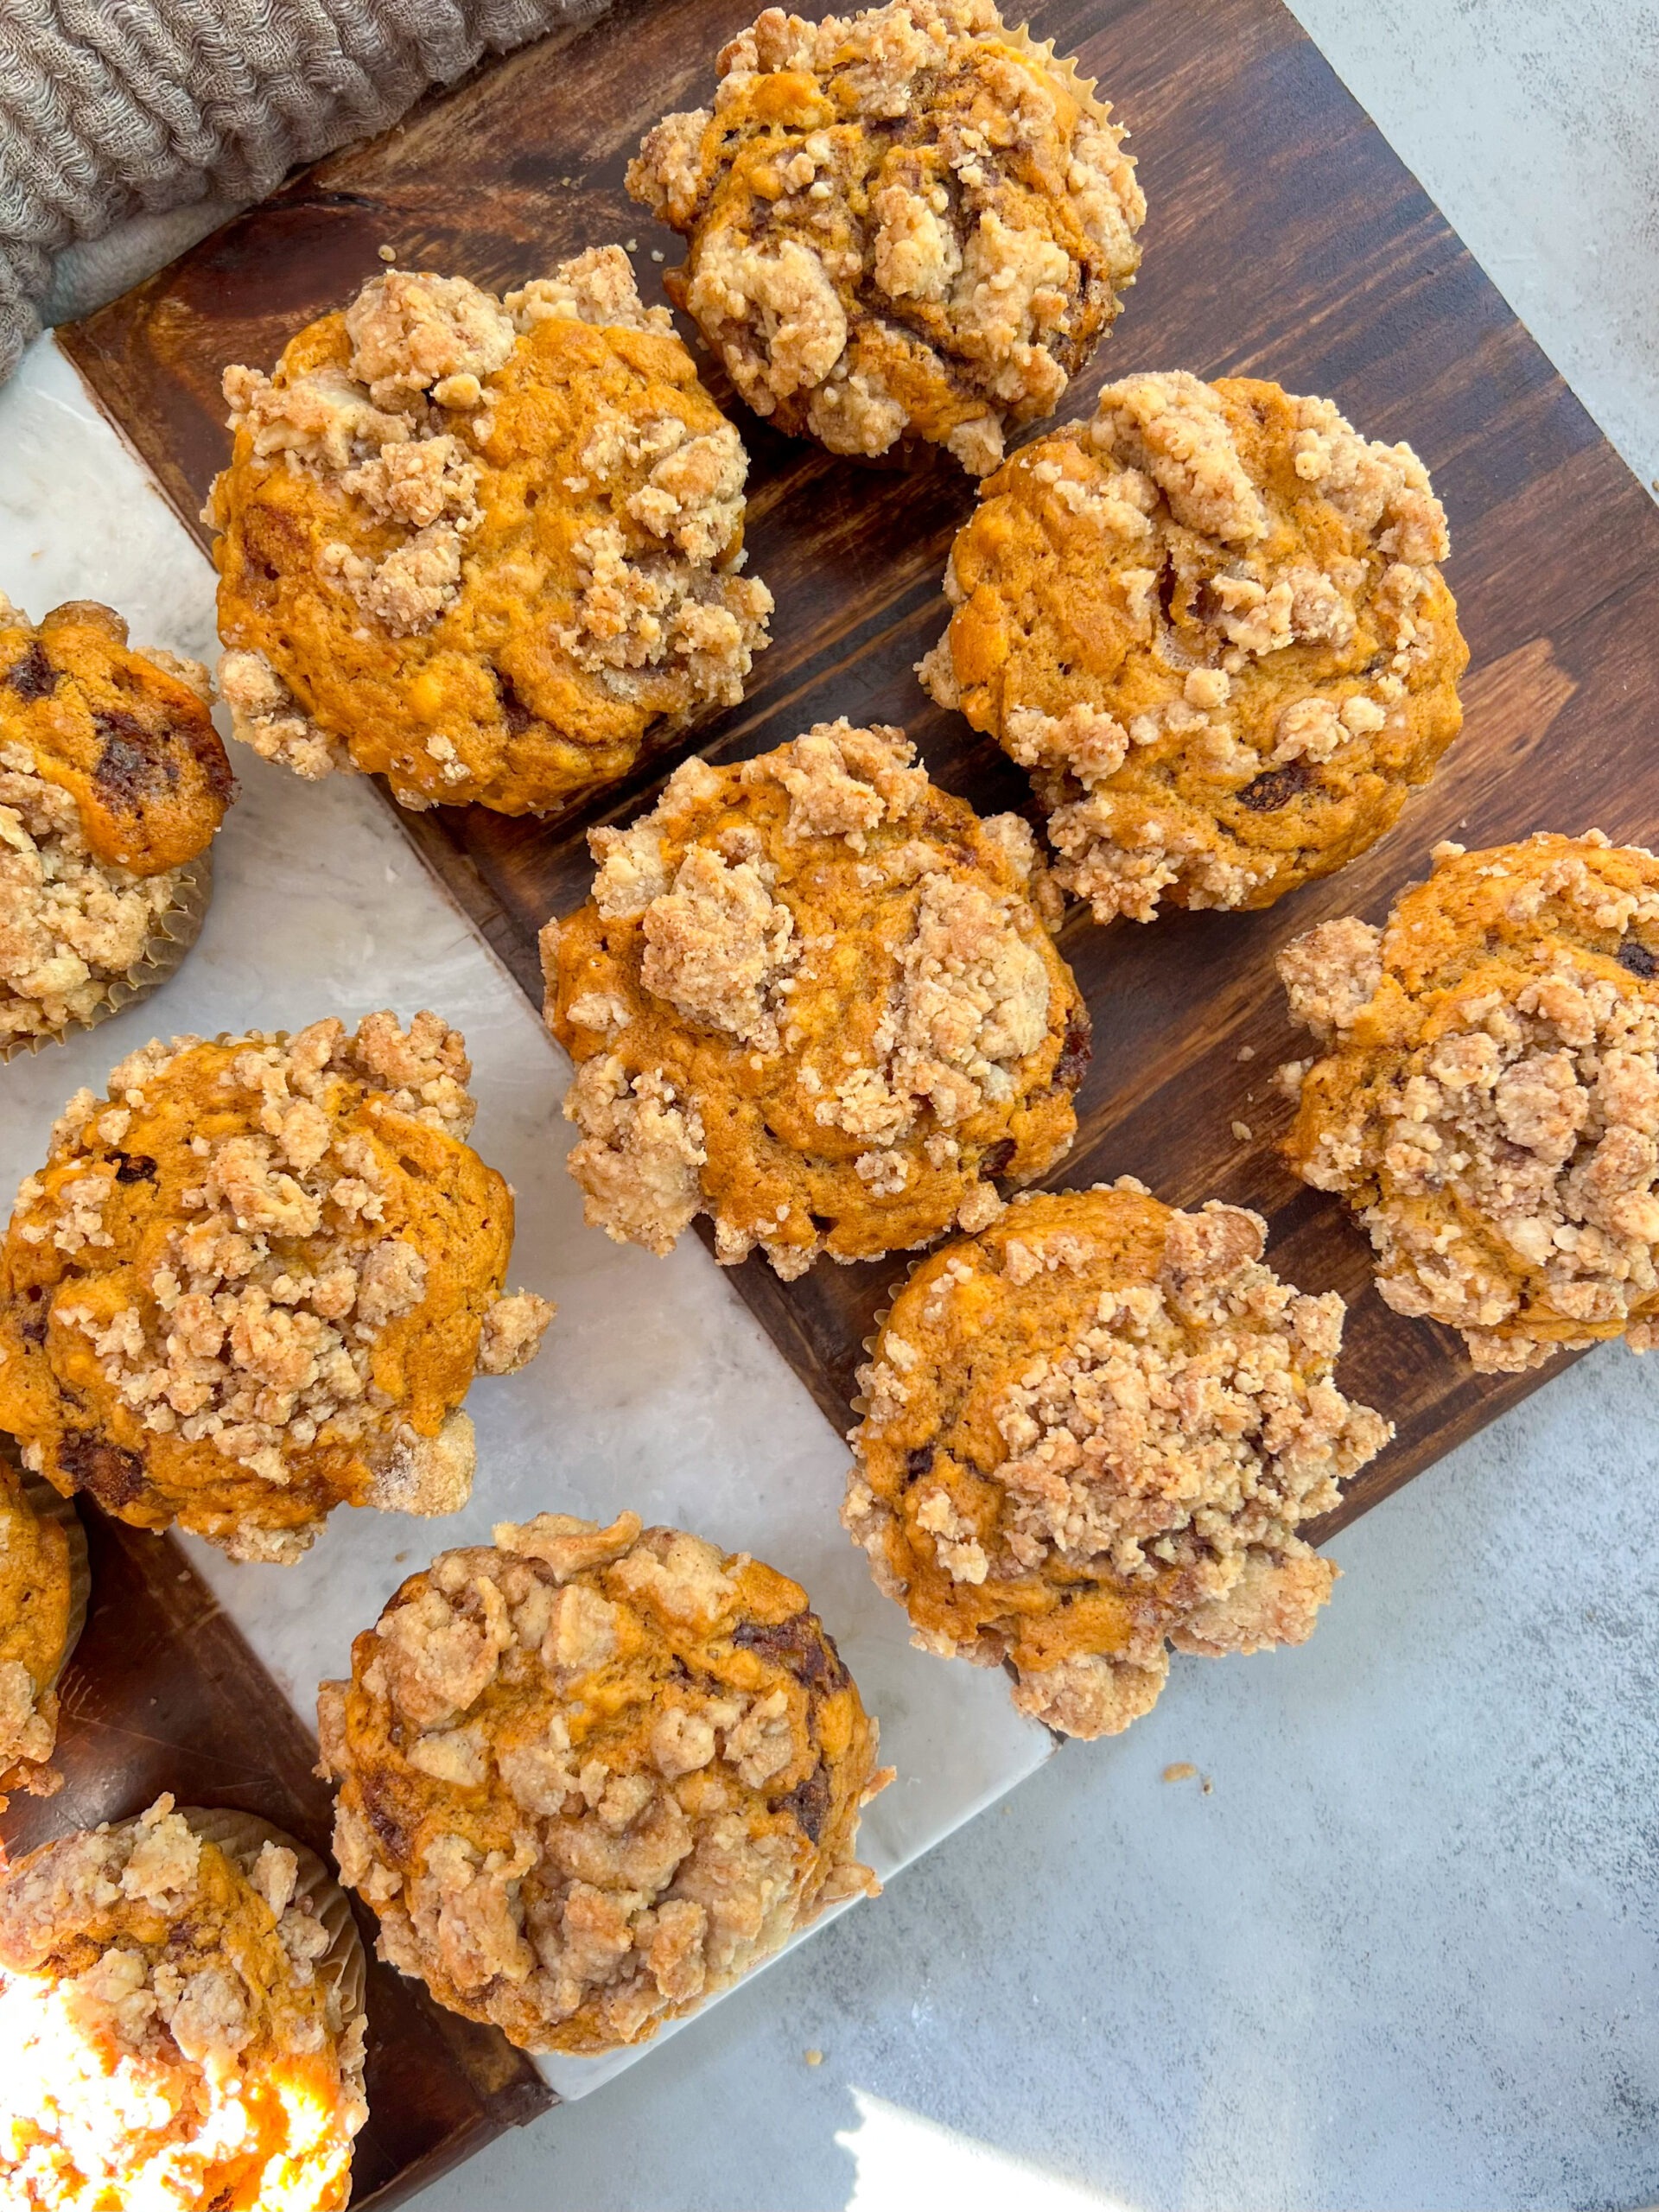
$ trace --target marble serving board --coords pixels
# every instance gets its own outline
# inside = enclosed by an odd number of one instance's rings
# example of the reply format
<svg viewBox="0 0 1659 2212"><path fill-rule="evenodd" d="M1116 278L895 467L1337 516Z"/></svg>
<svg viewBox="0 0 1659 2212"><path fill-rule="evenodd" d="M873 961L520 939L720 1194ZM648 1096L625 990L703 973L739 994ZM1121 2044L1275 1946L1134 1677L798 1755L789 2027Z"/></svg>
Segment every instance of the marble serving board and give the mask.
<svg viewBox="0 0 1659 2212"><path fill-rule="evenodd" d="M308 785L232 747L240 794L215 847L216 894L200 944L163 991L75 1041L0 1066L0 1189L6 1196L43 1157L52 1122L67 1096L152 1035L299 1027L322 1015L433 1007L465 1032L480 1109L473 1141L514 1186L518 1216L511 1281L555 1299L560 1312L538 1358L518 1376L479 1382L467 1403L478 1430L479 1475L471 1505L439 1523L342 1509L305 1560L289 1569L238 1565L187 1539L189 1559L293 1709L311 1726L317 1681L347 1669L351 1643L399 1581L441 1548L487 1540L492 1523L551 1509L608 1520L626 1507L762 1558L801 1580L858 1681L899 1778L867 1813L860 1847L885 1879L1043 1764L1052 1739L1011 1709L1002 1675L946 1665L912 1650L903 1613L878 1593L836 1519L848 1455L811 1399L700 1244L689 1238L666 1260L615 1246L582 1223L579 1197L562 1163L571 1134L558 1109L570 1070L518 986L417 857L376 791L354 779ZM213 658L212 569L47 339L0 395L0 588L35 616L67 597L99 597L130 618L134 641ZM579 2096L653 2047L613 2059L542 2061L545 2078L562 2099Z"/></svg>

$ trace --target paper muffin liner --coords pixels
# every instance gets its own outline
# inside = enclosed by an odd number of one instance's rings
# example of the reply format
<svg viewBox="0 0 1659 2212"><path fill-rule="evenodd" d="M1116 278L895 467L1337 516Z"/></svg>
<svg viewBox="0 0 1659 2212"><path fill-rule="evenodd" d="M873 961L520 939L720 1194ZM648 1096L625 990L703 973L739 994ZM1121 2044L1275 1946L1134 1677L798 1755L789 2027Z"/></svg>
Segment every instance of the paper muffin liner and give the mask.
<svg viewBox="0 0 1659 2212"><path fill-rule="evenodd" d="M38 1520L55 1522L63 1530L67 1542L69 1574L69 1604L63 1647L55 1669L41 1690L54 1691L86 1625L92 1587L89 1555L85 1529L73 1501L60 1495L43 1477L32 1473L23 1465L16 1443L10 1435L0 1434L0 1454L19 1478L25 1501Z"/></svg>
<svg viewBox="0 0 1659 2212"><path fill-rule="evenodd" d="M175 1808L198 1838L215 1845L250 1880L264 1845L270 1843L292 1851L297 1863L296 1896L308 1897L315 1916L329 1937L328 1948L315 1962L316 1974L334 1991L340 2018L339 2038L343 2043L355 2021L364 2015L366 1967L362 1943L346 1893L320 1857L287 1833L255 1815L227 1809L185 1806ZM361 2094L361 2060L352 2069L350 2086Z"/></svg>
<svg viewBox="0 0 1659 2212"><path fill-rule="evenodd" d="M123 976L113 979L91 1016L48 1031L16 1035L0 1041L0 1065L23 1052L34 1052L84 1030L93 1028L149 995L173 975L200 935L212 896L213 870L210 849L181 868L173 903L156 918L139 956Z"/></svg>

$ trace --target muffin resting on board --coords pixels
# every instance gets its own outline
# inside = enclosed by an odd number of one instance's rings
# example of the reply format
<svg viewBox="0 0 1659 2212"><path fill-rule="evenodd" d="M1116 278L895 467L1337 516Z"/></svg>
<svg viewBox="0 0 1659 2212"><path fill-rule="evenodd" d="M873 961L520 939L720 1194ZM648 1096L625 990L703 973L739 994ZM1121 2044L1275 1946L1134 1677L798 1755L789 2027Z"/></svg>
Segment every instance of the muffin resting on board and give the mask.
<svg viewBox="0 0 1659 2212"><path fill-rule="evenodd" d="M85 1535L73 1506L39 1478L22 1472L6 1439L0 1438L0 1812L6 1809L8 1791L48 1797L61 1788L62 1777L50 1764L56 1740L59 1678L83 1627L91 1586Z"/></svg>
<svg viewBox="0 0 1659 2212"><path fill-rule="evenodd" d="M1444 512L1411 448L1367 441L1325 399L1294 397L1271 383L1175 373L1134 375L1102 391L1094 416L1024 447L982 491L978 509L957 536L946 573L950 627L919 671L935 701L959 710L1033 773L1063 886L1091 903L1097 920L1154 918L1160 905L1253 909L1344 864L1383 836L1461 728L1456 683L1469 658L1439 564L1448 550Z"/></svg>
<svg viewBox="0 0 1659 2212"><path fill-rule="evenodd" d="M1332 1380L1345 1313L1338 1295L1301 1296L1261 1263L1265 1226L1255 1214L1213 1202L1195 1213L1171 1211L1131 1179L1086 1191L1022 1196L977 1237L951 1243L916 1267L881 1325L860 1386L866 1394L842 1522L868 1555L878 1584L907 1608L921 1648L1013 1671L1015 1705L1058 1731L1086 1738L1119 1732L1154 1704L1168 1674L1167 1646L1207 1656L1304 1641L1338 1574L1295 1530L1338 1502L1338 1484L1373 1457L1392 1432L1377 1413L1344 1399Z"/></svg>
<svg viewBox="0 0 1659 2212"><path fill-rule="evenodd" d="M497 2024L523 2049L593 2053L643 2040L772 1953L827 1904L878 1887L853 1854L861 1805L890 1777L875 1769L877 1728L798 1585L757 1561L625 1513L610 1527L546 1513L521 1526L499 1525L493 1545L450 1552L403 1584L373 1628L355 1639L351 1681L322 1685L318 1713L323 1764L340 1785L334 1844L343 1877L380 1915L382 1954L454 2012Z"/></svg>
<svg viewBox="0 0 1659 2212"><path fill-rule="evenodd" d="M568 1162L586 1195L588 1218L613 1236L664 1253L699 1211L713 1215L717 1257L735 1263L759 1246L781 1276L798 1276L822 1251L848 1262L923 1243L953 1225L979 1226L999 1209L996 1178L1027 1183L1065 1154L1076 1131L1072 1099L1089 1054L1088 1020L1076 982L1049 937L1058 911L1026 824L1010 815L985 820L931 783L899 729L854 729L843 720L736 766L683 763L653 810L624 830L600 829L588 840L600 866L590 904L542 932L549 1026L578 1065L564 1107L582 1134Z"/></svg>
<svg viewBox="0 0 1659 2212"><path fill-rule="evenodd" d="M532 1294L503 1296L514 1217L508 1186L463 1141L474 1115L463 1040L433 1014L417 1015L406 1032L383 1013L349 1033L331 1019L295 1034L152 1043L113 1070L105 1099L79 1091L55 1127L48 1165L24 1181L0 1255L0 1426L19 1438L25 1464L66 1494L86 1490L105 1510L143 1528L181 1525L240 1559L292 1561L340 1502L427 1514L454 1510L469 1495L474 1454L472 1424L458 1408L474 1372L507 1373L532 1356L552 1309Z"/></svg>
<svg viewBox="0 0 1659 2212"><path fill-rule="evenodd" d="M842 454L876 455L910 438L944 447L975 475L997 466L1007 432L1050 413L1114 321L1138 265L1145 201L1119 127L1071 61L1002 22L992 0L893 0L892 4L811 22L772 7L721 51L714 108L671 115L648 136L627 175L630 191L688 239L687 263L664 280L672 297L696 320L747 404L778 426Z"/></svg>
<svg viewBox="0 0 1659 2212"><path fill-rule="evenodd" d="M1591 832L1576 838L1541 832L1520 844L1469 853L1449 842L1436 849L1432 877L1400 894L1382 929L1352 918L1328 921L1292 943L1278 959L1294 1014L1314 1033L1319 1056L1285 1072L1300 1103L1285 1150L1305 1181L1344 1196L1371 1236L1381 1295L1398 1313L1437 1319L1459 1331L1476 1369L1516 1373L1540 1365L1561 1348L1622 1335L1638 1351L1653 1344L1659 1300L1659 858Z"/></svg>
<svg viewBox="0 0 1659 2212"><path fill-rule="evenodd" d="M592 249L501 301L461 278L389 270L290 341L271 378L240 366L226 372L235 449L210 499L219 581L220 680L238 738L308 779L343 768L384 773L405 807L475 802L509 814L547 811L627 772L646 734L738 700L772 603L763 584L741 576L746 457L737 434L703 390L664 309L642 307L626 253L617 246Z"/></svg>

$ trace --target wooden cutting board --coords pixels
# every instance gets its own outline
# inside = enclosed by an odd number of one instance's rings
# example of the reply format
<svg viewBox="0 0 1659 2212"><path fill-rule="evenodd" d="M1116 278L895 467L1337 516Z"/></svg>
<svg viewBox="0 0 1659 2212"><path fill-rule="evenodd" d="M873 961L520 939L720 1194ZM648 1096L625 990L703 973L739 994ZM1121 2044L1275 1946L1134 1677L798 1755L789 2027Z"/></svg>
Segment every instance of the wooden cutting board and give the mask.
<svg viewBox="0 0 1659 2212"><path fill-rule="evenodd" d="M1077 1185L1131 1172L1176 1204L1217 1195L1265 1212L1274 1265L1306 1289L1339 1288L1351 1305L1343 1384L1395 1419L1398 1441L1353 1484L1326 1534L1404 1482L1541 1379L1476 1378L1450 1332L1391 1315L1371 1289L1365 1246L1335 1202L1294 1182L1274 1153L1287 1114L1267 1077L1296 1048L1271 968L1275 947L1324 916L1353 910L1376 918L1446 835L1473 845L1598 824L1618 840L1651 842L1659 824L1659 514L1459 242L1277 0L1053 0L1033 10L1033 29L1077 52L1130 128L1149 204L1143 270L1116 334L1066 396L1063 413L1084 413L1100 381L1141 367L1273 376L1296 391L1330 394L1368 435L1411 441L1428 464L1452 518L1452 580L1472 647L1465 734L1390 837L1345 873L1258 916L1175 915L1150 927L1071 920L1063 939L1094 1014L1096 1057L1080 1098L1080 1139L1054 1180ZM679 247L625 196L621 173L641 134L664 112L709 97L717 48L753 13L749 0L625 0L607 19L494 65L381 139L327 161L64 338L94 391L191 526L226 448L218 380L226 361L270 365L289 334L378 270L377 249L503 289L597 241L633 243L645 296ZM695 733L696 748L720 761L766 748L833 715L906 724L937 779L987 810L1026 803L1025 781L988 741L925 700L911 671L942 628L941 564L974 488L949 462L917 473L855 465L782 438L734 406L752 459L749 544L779 607L749 699ZM463 809L404 818L413 840L534 996L536 929L586 893L585 829L651 802L663 755L598 807L541 823ZM785 1287L759 1261L738 1271L737 1284L832 1421L844 1426L861 1342L902 1262L817 1270Z"/></svg>

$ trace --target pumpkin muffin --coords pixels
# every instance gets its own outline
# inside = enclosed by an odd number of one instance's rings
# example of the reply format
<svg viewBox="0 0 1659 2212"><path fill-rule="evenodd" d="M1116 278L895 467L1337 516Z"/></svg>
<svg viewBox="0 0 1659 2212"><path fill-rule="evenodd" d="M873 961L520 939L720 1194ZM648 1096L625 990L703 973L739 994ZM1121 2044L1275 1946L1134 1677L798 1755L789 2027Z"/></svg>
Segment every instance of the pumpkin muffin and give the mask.
<svg viewBox="0 0 1659 2212"><path fill-rule="evenodd" d="M1255 1213L1212 1202L1194 1213L1171 1211L1129 1178L1090 1191L1024 1196L979 1236L950 1243L920 1264L894 1300L859 1381L866 1395L842 1518L885 1591L907 1607L919 1648L1011 1670L1015 1706L1065 1734L1090 1738L1120 1732L1154 1704L1168 1673L1167 1648L1215 1656L1305 1641L1338 1573L1295 1530L1338 1502L1338 1484L1372 1458L1392 1432L1378 1414L1345 1400L1332 1381L1345 1314L1340 1296L1301 1296L1261 1263L1266 1226Z"/></svg>
<svg viewBox="0 0 1659 2212"><path fill-rule="evenodd" d="M90 1586L86 1540L73 1505L15 1465L7 1440L0 1437L0 1812L6 1808L8 1791L44 1796L56 1794L63 1778L49 1763L55 1744L59 1706L57 1681L84 1624Z"/></svg>
<svg viewBox="0 0 1659 2212"><path fill-rule="evenodd" d="M452 1551L403 1583L373 1628L355 1639L351 1681L323 1684L318 1707L323 1766L340 1783L334 1846L343 1877L380 1915L382 1955L454 2012L499 2025L520 2048L591 2054L643 2041L772 1954L827 1905L880 1886L853 1854L861 1806L891 1777L875 1768L877 1728L798 1585L760 1563L624 1513L608 1528L560 1514L494 1529L494 1546Z"/></svg>
<svg viewBox="0 0 1659 2212"><path fill-rule="evenodd" d="M156 1530L176 1522L239 1559L290 1562L308 1548L339 1502L430 1515L456 1510L468 1497L474 1457L472 1424L458 1408L474 1372L510 1373L532 1356L553 1309L533 1294L502 1296L514 1221L510 1189L462 1141L474 1116L462 1039L431 1013L417 1015L406 1033L387 1012L365 1017L353 1034L329 1019L295 1034L151 1043L112 1071L106 1098L79 1091L55 1127L46 1168L24 1180L0 1256L0 1425L20 1439L25 1464L66 1495L85 1490L117 1518Z"/></svg>
<svg viewBox="0 0 1659 2212"><path fill-rule="evenodd" d="M671 115L649 135L626 176L631 193L689 240L687 263L664 280L671 296L696 320L747 404L781 429L846 454L877 455L908 439L945 447L975 475L997 467L1007 432L1050 413L1114 321L1139 264L1145 200L1108 107L1053 48L1003 23L992 0L893 0L893 3L810 22L772 7L722 50L714 108Z"/></svg>
<svg viewBox="0 0 1659 2212"><path fill-rule="evenodd" d="M1271 383L1175 373L1135 375L1103 390L1092 421L1066 426L1022 449L988 485L951 551L944 588L956 612L919 673L936 702L959 709L1033 775L1064 887L1091 902L1096 919L1153 919L1160 906L1256 909L1344 865L1384 835L1461 728L1457 683L1469 656L1438 563L1448 550L1444 512L1412 450L1366 441L1327 399L1294 397Z"/></svg>
<svg viewBox="0 0 1659 2212"><path fill-rule="evenodd" d="M1579 839L1542 832L1519 844L1471 853L1451 842L1436 847L1432 878L1401 893L1382 929L1352 918L1327 921L1290 944L1278 958L1294 1015L1313 1033L1320 1055L1283 1071L1300 1104L1285 1151L1306 1182L1344 1196L1373 1240L1380 1294L1398 1313L1437 1319L1460 1332L1475 1369L1516 1373L1541 1364L1560 1348L1621 1336L1640 1351L1659 1339L1659 858L1592 831Z"/></svg>
<svg viewBox="0 0 1659 2212"><path fill-rule="evenodd" d="M703 709L737 702L772 603L763 584L742 577L745 456L738 435L705 393L665 309L642 307L626 253L613 246L591 250L500 301L461 278L389 270L289 343L272 378L240 366L225 372L235 450L211 496L207 518L216 526L222 686L238 738L308 779L344 769L383 773L405 808L474 802L509 814L541 813L626 772L653 724L662 735Z"/></svg>
<svg viewBox="0 0 1659 2212"><path fill-rule="evenodd" d="M227 758L210 717L207 671L162 650L133 651L123 618L94 601L66 602L34 624L0 594L0 1054L103 1020L168 976L198 933L211 882L208 849L234 790Z"/></svg>
<svg viewBox="0 0 1659 2212"><path fill-rule="evenodd" d="M177 1812L166 1795L138 1819L68 1836L29 1855L0 1880L0 2039L8 2055L0 2133L0 2197L37 2212L92 2207L188 2208L198 2212L338 2212L349 2199L353 2138L364 2124L362 1955L344 1896L315 1857L248 1816Z"/></svg>
<svg viewBox="0 0 1659 2212"><path fill-rule="evenodd" d="M663 1254L699 1211L714 1217L716 1257L734 1264L759 1246L785 1280L801 1274L821 1252L847 1262L921 1244L953 1225L980 1226L1000 1209L995 1179L1028 1182L1068 1150L1077 1128L1072 1100L1089 1054L1089 1022L1076 982L1050 939L1058 911L1026 825L1012 815L981 821L964 802L934 787L899 729L855 729L841 720L742 765L717 769L694 757L674 772L657 807L625 830L598 829L588 838L599 868L590 904L542 932L549 1026L578 1065L563 1109L583 1134L568 1157L592 1224Z"/></svg>

